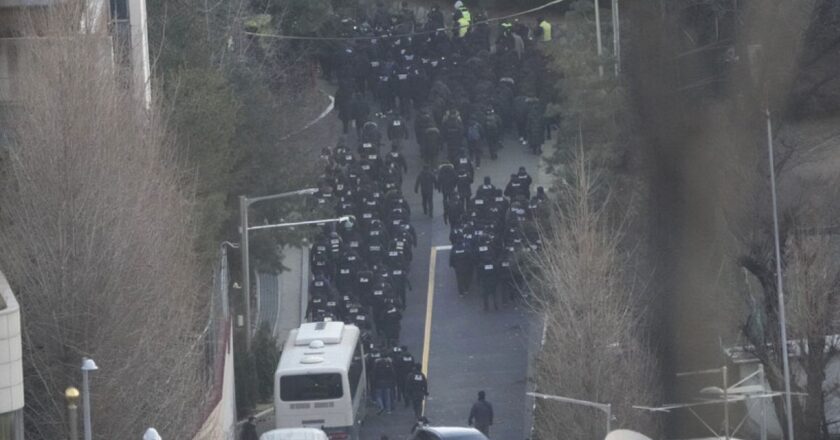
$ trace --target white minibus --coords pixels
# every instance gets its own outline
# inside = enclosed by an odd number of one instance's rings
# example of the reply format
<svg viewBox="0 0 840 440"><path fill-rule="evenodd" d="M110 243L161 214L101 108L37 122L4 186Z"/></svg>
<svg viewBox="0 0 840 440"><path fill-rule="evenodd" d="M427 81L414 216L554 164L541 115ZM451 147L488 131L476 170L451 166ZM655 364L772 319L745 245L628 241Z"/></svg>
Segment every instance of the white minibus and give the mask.
<svg viewBox="0 0 840 440"><path fill-rule="evenodd" d="M359 426L365 417L366 395L367 389L364 356L358 327L340 322L314 322L303 324L297 329L291 331L285 344L274 378L274 395L276 428L288 428L307 427L322 429L333 440L359 440Z"/></svg>

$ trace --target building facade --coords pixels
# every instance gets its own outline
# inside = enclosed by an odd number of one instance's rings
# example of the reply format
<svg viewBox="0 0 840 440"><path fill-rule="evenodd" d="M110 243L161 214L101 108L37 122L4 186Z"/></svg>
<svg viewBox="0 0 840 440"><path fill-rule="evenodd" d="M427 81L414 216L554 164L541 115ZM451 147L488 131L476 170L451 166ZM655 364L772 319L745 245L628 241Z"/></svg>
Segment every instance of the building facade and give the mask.
<svg viewBox="0 0 840 440"><path fill-rule="evenodd" d="M111 38L110 46L116 66L122 73L122 83L131 88L146 108L151 104L150 64L149 57L146 6L145 0L93 0L84 3L84 9L81 13L78 32L86 34L107 33ZM16 76L25 60L21 55L24 45L37 41L38 25L38 12L44 12L53 6L75 0L0 0L0 112L14 106L15 100L14 95Z"/></svg>
<svg viewBox="0 0 840 440"><path fill-rule="evenodd" d="M0 272L0 440L23 440L23 418L24 394L22 356L21 321L20 308L4 275Z"/></svg>

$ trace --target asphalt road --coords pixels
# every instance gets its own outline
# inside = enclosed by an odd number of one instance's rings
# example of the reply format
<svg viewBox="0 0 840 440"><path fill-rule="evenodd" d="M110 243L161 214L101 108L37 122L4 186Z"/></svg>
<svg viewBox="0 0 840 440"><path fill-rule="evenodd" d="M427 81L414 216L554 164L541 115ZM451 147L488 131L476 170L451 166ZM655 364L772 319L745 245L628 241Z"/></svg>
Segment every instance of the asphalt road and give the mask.
<svg viewBox="0 0 840 440"><path fill-rule="evenodd" d="M539 334L531 323L538 321L520 305L505 305L498 311L484 312L477 290L464 298L457 295L454 273L448 265L449 253L447 249L437 250L433 289L429 289L429 270L432 247L449 246L449 227L442 222L442 198L436 192L434 218L424 217L419 196L414 194L414 183L421 166L418 146L413 138L402 148L410 167L402 188L412 208L412 223L418 232L418 246L414 253L410 278L414 290L409 293L407 309L403 321L402 341L417 360L421 359L425 343L429 342L427 372L430 388L425 415L433 425L466 426L470 408L479 390L486 390L489 401L494 405L496 421L491 433L493 438L513 440L527 439L529 429L528 408L531 404L525 395L527 384L529 348L533 346L533 334ZM516 172L519 166L525 166L536 182L540 180L537 171L538 157L531 154L514 139L506 139L497 161L491 161L486 155L475 175L476 186L488 175L496 186L505 186L511 173ZM394 414L368 417L363 430L363 440L377 440L385 434L391 440L405 438L414 422L411 410L401 409ZM430 341L424 341L429 297L433 298L429 323Z"/></svg>
<svg viewBox="0 0 840 440"><path fill-rule="evenodd" d="M442 222L442 198L436 192L434 214L431 218L423 214L419 195L414 194L414 183L421 166L419 149L413 137L403 144L402 151L410 166L404 179L403 191L412 209L412 222L419 238L408 278L414 290L408 291L406 311L402 323L401 341L418 360L422 359L425 343L429 343L426 368L430 384L430 393L425 414L433 425L466 426L470 408L479 390L485 390L494 407L496 420L491 432L493 439L520 440L528 437L530 400L525 397L529 360L529 347L533 347L538 320L521 305L505 305L498 311L484 312L477 291L461 299L456 293L454 273L448 266L449 250L438 250L433 289L429 288L430 259L433 247L448 245L449 227ZM475 173L476 186L488 175L496 186L503 187L519 166L525 166L534 178L535 187L541 179L538 172L538 157L531 154L514 139L507 138L496 162L485 155L482 165ZM378 440L385 434L391 440L407 438L414 421L413 412L400 405L394 414L377 416L375 411L369 411L362 432L363 440ZM311 128L324 135L330 132L333 146L340 135L340 125L333 114ZM271 413L260 419L260 431L271 429L273 422ZM348 136L351 146L356 141L352 128ZM427 316L430 339L425 342ZM427 311L428 299L433 298L432 307Z"/></svg>

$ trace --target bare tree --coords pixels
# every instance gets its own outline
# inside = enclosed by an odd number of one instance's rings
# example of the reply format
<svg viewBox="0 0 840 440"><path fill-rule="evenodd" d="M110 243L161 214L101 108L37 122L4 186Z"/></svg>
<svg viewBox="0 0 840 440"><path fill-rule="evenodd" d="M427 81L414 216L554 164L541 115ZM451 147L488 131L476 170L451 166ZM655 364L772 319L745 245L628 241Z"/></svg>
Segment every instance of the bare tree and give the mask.
<svg viewBox="0 0 840 440"><path fill-rule="evenodd" d="M808 197L806 187L785 199L780 231L788 323L788 340L790 344L792 387L794 392L804 392L806 396L792 400L794 426L797 438L808 439L826 438L828 434L825 413L825 399L838 397L837 390L826 388L826 369L830 360L840 354L837 344L828 338L838 332L837 317L840 312L840 267L837 258L840 253L840 243L830 230L825 230L821 222L833 216L834 209ZM757 295L749 289L741 290L747 306L747 318L741 330L752 353L764 366L770 386L775 390L784 389L779 316L778 291L769 204L745 204L745 211L756 210L747 216L738 237L741 243L737 260L740 266L749 273L759 286ZM784 407L780 399L775 399L775 407L781 427L786 425Z"/></svg>
<svg viewBox="0 0 840 440"><path fill-rule="evenodd" d="M50 10L37 18L39 38L21 39L19 56L21 71L15 86L19 105L11 120L12 141L8 148L8 165L0 191L0 264L18 294L23 318L27 439L63 439L66 423L61 390L79 382L81 356L93 357L101 368L92 377L92 399L95 439L138 438L146 427L153 425L167 438L188 438L196 429L202 399L200 325L205 306L198 296L203 287L193 251L195 234L191 198L181 189L190 181L181 176L172 159L172 146L156 111L147 112L119 82L110 57L110 37L105 33L81 33L78 29L80 4L70 1L65 8Z"/></svg>
<svg viewBox="0 0 840 440"><path fill-rule="evenodd" d="M537 365L537 387L540 392L611 404L617 421L613 426L637 429L655 437L659 428L652 418L630 407L635 404L650 404L661 394L657 378L658 365L648 343L644 293L633 274L632 255L623 248L623 225L610 220L610 192L592 172L584 159L578 156L573 164L571 184L560 189L554 212L542 229L543 249L533 257L530 287L542 297L540 308L546 318L546 337ZM604 418L591 409L556 403L540 403L537 408L535 428L538 439L590 439L604 436Z"/></svg>

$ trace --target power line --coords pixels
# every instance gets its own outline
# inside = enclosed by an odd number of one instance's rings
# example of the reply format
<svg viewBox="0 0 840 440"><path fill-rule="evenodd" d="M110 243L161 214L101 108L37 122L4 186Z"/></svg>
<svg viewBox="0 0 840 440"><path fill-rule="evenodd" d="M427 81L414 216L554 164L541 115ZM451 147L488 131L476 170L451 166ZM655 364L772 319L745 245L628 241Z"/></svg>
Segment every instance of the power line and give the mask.
<svg viewBox="0 0 840 440"><path fill-rule="evenodd" d="M272 34L245 31L244 34L259 37L292 40L325 41L349 41L379 39L398 39L404 37L410 37L422 35L432 34L443 31L459 30L460 26L452 26L437 29L411 33L381 36L376 37L372 36L341 37L306 36L294 35ZM517 17L530 14L564 2L567 0L553 0L543 5L527 10L499 17L491 18L471 23L473 25L488 23L506 20Z"/></svg>

